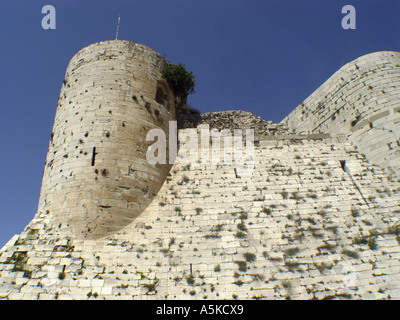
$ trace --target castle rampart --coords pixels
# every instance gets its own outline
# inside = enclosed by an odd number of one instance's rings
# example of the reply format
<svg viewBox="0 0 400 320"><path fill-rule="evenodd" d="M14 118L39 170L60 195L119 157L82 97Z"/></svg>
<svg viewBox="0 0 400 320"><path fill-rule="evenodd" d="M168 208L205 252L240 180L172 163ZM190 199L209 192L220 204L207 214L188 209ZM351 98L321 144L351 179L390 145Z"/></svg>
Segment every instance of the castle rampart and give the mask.
<svg viewBox="0 0 400 320"><path fill-rule="evenodd" d="M378 52L365 55L345 65L333 75L282 121L291 129L300 134L309 133L321 133L344 134L368 159L381 166L389 168L395 173L400 172L400 137L399 116L400 110L398 103L400 96L400 52Z"/></svg>
<svg viewBox="0 0 400 320"><path fill-rule="evenodd" d="M372 162L395 169L398 164L398 112L400 69L400 53L380 52L362 57L344 66L279 124L273 124L247 112L233 111L199 114L184 106L175 110L175 98L162 76L164 58L147 47L126 41L104 41L85 47L72 58L62 86L44 171L38 211L30 223L0 250L0 299L304 299L400 299L400 219L400 180L392 178L386 170ZM146 151L153 141L146 141L146 136L151 128L161 128L167 135L169 121L180 118L182 127L193 126L192 132L214 130L226 139L232 129L254 129L254 141L238 141L251 150L242 161L199 161L192 163L175 162L170 169L168 165L151 165L146 159ZM192 140L203 160L223 149L218 142ZM225 139L222 144L232 146L231 140Z"/></svg>

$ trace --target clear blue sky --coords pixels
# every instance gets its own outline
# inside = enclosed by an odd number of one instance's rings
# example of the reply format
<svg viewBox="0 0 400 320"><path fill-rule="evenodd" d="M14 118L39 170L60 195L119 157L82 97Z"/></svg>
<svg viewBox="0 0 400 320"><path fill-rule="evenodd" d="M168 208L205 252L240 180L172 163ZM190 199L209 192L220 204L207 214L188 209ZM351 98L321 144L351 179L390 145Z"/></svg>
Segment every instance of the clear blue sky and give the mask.
<svg viewBox="0 0 400 320"><path fill-rule="evenodd" d="M1 109L0 130L0 247L15 233L20 233L36 212L43 168L59 93L67 64L72 56L82 48L97 41L114 39L117 17L121 14L119 38L144 44L163 54L173 63L183 63L194 73L196 81L196 93L188 98L191 106L203 112L236 109L250 111L267 120L278 122L344 64L364 54L384 50L400 51L400 0L302 0L108 0L46 0L0 0L0 103ZM357 30L342 30L342 7L348 4L356 6ZM42 30L42 7L49 4L56 8L56 30Z"/></svg>

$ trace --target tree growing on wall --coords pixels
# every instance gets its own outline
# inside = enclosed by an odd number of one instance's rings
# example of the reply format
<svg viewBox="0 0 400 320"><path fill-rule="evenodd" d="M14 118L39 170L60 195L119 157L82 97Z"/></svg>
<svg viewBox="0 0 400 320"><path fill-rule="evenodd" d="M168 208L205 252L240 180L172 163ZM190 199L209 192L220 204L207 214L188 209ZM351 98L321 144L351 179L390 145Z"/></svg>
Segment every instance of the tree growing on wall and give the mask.
<svg viewBox="0 0 400 320"><path fill-rule="evenodd" d="M174 91L175 95L180 97L185 101L188 95L194 93L194 88L195 84L194 77L193 73L190 71L186 71L185 65L179 64L175 65L169 62L163 70L163 75L172 90Z"/></svg>

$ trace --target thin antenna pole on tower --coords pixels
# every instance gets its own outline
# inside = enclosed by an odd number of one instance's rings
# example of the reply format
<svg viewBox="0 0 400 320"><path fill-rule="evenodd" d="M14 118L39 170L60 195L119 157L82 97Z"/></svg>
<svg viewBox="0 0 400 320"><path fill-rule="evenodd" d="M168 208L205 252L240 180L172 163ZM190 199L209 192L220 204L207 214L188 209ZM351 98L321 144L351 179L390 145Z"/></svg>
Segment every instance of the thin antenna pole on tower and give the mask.
<svg viewBox="0 0 400 320"><path fill-rule="evenodd" d="M118 17L117 29L116 32L115 40L117 40L118 36L119 27L120 23L120 14Z"/></svg>

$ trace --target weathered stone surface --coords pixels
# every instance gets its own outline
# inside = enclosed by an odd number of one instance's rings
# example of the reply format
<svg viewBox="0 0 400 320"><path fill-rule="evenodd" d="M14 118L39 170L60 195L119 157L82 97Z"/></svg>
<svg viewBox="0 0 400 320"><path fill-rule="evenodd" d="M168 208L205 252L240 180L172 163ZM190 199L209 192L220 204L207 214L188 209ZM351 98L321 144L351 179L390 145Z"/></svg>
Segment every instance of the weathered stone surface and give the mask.
<svg viewBox="0 0 400 320"><path fill-rule="evenodd" d="M260 137L267 135L283 135L291 132L284 124L275 124L271 121L267 121L249 112L238 110L233 110L229 111L213 112L201 114L201 119L197 125L208 124L210 127L210 129L216 129L221 131L225 129L233 130L236 129L253 129L255 136Z"/></svg>
<svg viewBox="0 0 400 320"><path fill-rule="evenodd" d="M54 225L37 216L19 237L15 244L4 249L0 257L8 257L0 266L1 297L11 299L20 297L17 293L24 293L23 299L73 298L78 299L143 299L150 296L160 299L196 298L219 299L236 297L240 299L255 298L282 299L288 297L295 299L351 298L356 299L397 297L399 286L397 276L400 271L398 233L394 227L399 221L398 213L400 201L398 183L387 179L387 173L381 168L370 163L347 143L328 143L324 140L305 140L292 143L290 139L280 146L274 145L255 147L255 169L250 177L237 178L229 174L235 169L230 165L199 164L190 168L179 164L172 166L171 175L153 201L139 217L120 231L96 240L86 240L61 236ZM28 234L31 224L53 232L43 235L34 245ZM343 171L340 165L342 158L359 173L355 175ZM50 256L43 257L40 248L53 246ZM42 272L35 282L28 282L35 276L35 272ZM377 193L376 189L384 186L388 192ZM364 200L361 194L375 195ZM377 243L368 241L372 234ZM193 284L189 275L192 267ZM367 241L361 241L364 235Z"/></svg>
<svg viewBox="0 0 400 320"><path fill-rule="evenodd" d="M400 171L400 138L398 101L399 97L400 69L400 53L383 51L365 55L344 65L301 104L290 113L282 122L299 134L312 133L326 133L346 135L348 140L358 147L359 152L364 154L376 164L389 168L394 174L398 175Z"/></svg>
<svg viewBox="0 0 400 320"><path fill-rule="evenodd" d="M146 160L146 150L151 143L146 141L146 134L152 128L161 127L168 134L168 120L174 120L175 108L174 97L162 75L162 69L165 63L164 58L146 46L126 41L106 41L93 44L79 51L71 60L67 68L60 95L44 171L38 210L39 215L51 215L54 224L57 219L60 228L67 234L71 232L78 236L95 238L122 228L140 213L148 205L163 183L169 169L169 165L152 166ZM159 96L160 89L163 93L161 102Z"/></svg>

